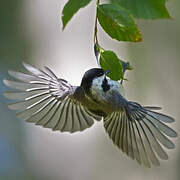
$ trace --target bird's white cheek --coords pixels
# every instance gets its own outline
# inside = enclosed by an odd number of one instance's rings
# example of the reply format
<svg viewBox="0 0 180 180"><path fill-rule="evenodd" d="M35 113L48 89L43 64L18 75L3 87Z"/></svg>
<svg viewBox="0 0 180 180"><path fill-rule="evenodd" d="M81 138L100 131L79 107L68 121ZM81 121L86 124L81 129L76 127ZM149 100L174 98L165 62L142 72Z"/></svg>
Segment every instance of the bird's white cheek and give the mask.
<svg viewBox="0 0 180 180"><path fill-rule="evenodd" d="M94 98L98 100L96 101L103 101L104 97L105 96L101 85L102 83L102 78L98 78L94 80L93 81L91 88L91 93Z"/></svg>

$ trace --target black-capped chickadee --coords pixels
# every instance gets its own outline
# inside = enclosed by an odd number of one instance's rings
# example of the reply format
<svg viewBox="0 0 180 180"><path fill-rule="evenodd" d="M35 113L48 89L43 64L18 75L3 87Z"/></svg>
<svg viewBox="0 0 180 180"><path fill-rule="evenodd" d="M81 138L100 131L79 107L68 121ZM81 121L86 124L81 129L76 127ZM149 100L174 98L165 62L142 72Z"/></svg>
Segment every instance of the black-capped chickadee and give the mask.
<svg viewBox="0 0 180 180"><path fill-rule="evenodd" d="M28 64L23 63L24 66L28 72L26 74L21 72L9 71L9 74L15 79L13 80L4 79L4 82L7 86L17 90L9 91L4 93L7 98L18 101L7 106L11 109L18 110L17 116L26 120L27 122L31 122L56 131L57 130L63 132L72 132L82 131L92 126L95 120L99 121L103 119L105 129L112 141L116 145L126 154L133 159L136 159L139 164L142 164L147 167L151 167L151 163L156 166L160 165L158 158L167 160L168 156L162 146L171 149L176 146L166 137L176 137L177 135L175 131L163 123L170 123L175 120L171 117L157 112L151 111L161 109L158 107L142 106L135 102L129 101L124 98L122 85L118 82L107 78L106 75L110 72L99 68L94 68L87 71L83 77L80 86L73 86L63 79L60 79L47 67L43 70L38 69Z"/></svg>

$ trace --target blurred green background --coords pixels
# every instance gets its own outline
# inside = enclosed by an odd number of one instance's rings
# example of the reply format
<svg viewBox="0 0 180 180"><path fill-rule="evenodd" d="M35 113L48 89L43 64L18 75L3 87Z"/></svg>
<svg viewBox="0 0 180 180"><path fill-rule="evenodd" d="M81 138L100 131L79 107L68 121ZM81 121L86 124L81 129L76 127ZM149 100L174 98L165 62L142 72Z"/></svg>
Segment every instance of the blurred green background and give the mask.
<svg viewBox="0 0 180 180"><path fill-rule="evenodd" d="M91 3L87 8L81 10L68 25L62 33L61 13L65 0L56 0L52 1L48 0L7 0L1 1L0 8L0 90L0 180L38 180L42 179L47 180L51 179L56 180L97 180L101 179L106 180L112 179L131 180L129 179L145 180L180 180L180 153L179 138L174 139L176 146L175 150L168 151L169 157L169 161L161 161L161 166L157 168L145 169L127 157L113 145L105 133L102 122L96 124L90 129L84 132L71 135L67 133L55 133L50 130L34 126L16 118L15 113L7 109L7 101L2 94L6 89L1 80L8 76L7 69L22 69L21 61L25 61L31 63L39 67L46 65L53 69L57 75L68 80L73 84L80 84L81 78L85 71L90 68L96 66L96 61L93 52L93 30L95 14L95 2ZM105 49L114 49L121 58L130 61L134 67L133 71L127 73L128 80L125 84L127 98L138 102L145 105L155 105L163 107L163 112L175 117L176 121L172 126L178 133L180 130L180 123L179 121L180 113L179 109L180 105L180 44L180 0L169 0L167 6L171 15L174 20L137 21L142 32L144 39L143 43L119 43L115 41L111 41L101 29L99 32L99 36Z"/></svg>

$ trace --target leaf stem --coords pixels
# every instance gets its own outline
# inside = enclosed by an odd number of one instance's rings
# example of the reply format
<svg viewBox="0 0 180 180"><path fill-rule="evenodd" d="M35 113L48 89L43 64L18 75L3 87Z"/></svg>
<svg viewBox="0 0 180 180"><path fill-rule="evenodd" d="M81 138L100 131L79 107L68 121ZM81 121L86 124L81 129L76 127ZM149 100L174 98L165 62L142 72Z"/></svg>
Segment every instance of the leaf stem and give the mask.
<svg viewBox="0 0 180 180"><path fill-rule="evenodd" d="M99 5L100 1L101 0L97 0L96 5L96 15L95 20L94 33L94 45L97 44L98 45L97 31L97 6Z"/></svg>

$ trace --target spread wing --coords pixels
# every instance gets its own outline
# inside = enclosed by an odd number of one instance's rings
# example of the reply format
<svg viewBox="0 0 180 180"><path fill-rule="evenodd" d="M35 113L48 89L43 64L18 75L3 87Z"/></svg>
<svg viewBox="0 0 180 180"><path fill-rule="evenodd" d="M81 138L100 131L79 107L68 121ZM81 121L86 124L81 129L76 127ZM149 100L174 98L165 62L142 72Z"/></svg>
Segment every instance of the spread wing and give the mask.
<svg viewBox="0 0 180 180"><path fill-rule="evenodd" d="M151 163L156 166L160 165L158 158L166 160L168 157L162 146L162 145L167 148L170 149L174 148L175 146L172 141L170 141L168 137L175 137L177 136L176 132L164 123L170 123L174 121L172 117L152 111L159 108L153 107L143 107L138 104L134 102L127 102L127 107L124 107L121 111L117 111L107 116L104 120L104 126L106 130L113 142L115 144L125 153L133 159L136 159L139 164L142 164L147 167L151 167Z"/></svg>
<svg viewBox="0 0 180 180"><path fill-rule="evenodd" d="M91 127L94 122L94 119L99 120L101 117L93 114L87 110L87 108L82 105L81 100L83 100L84 96L82 89L79 87L70 85L66 80L62 79L58 79L54 73L47 67L45 67L45 70L40 70L30 65L23 63L24 66L29 73L20 73L22 72L9 71L9 75L13 77L16 80L11 80L5 79L4 82L8 87L15 89L16 90L4 92L4 95L8 98L17 101L8 105L9 109L18 110L17 116L24 119L28 122L31 122L53 130L67 131L70 132L82 131L87 128Z"/></svg>

